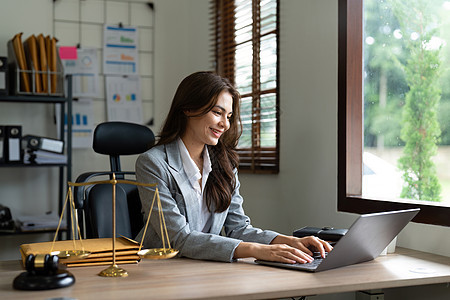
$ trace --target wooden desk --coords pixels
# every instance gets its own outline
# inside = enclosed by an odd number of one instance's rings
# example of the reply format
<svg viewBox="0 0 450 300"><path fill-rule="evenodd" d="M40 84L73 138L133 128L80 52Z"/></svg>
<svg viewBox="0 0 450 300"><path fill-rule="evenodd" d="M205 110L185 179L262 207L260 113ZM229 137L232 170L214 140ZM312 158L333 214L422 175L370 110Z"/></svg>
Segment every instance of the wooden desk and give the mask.
<svg viewBox="0 0 450 300"><path fill-rule="evenodd" d="M66 297L78 299L199 299L269 299L307 295L324 294L373 289L400 287L450 282L450 258L404 249L398 248L396 253L380 257L373 261L318 273L309 273L263 266L254 264L252 258L233 263L224 263L186 259L156 260L144 260L136 265L122 265L130 275L125 278L106 278L96 275L106 267L82 267L69 269L76 276L76 282L72 287L45 291L19 291L12 288L12 280L21 272L19 261L0 262L0 299L44 299L60 297Z"/></svg>

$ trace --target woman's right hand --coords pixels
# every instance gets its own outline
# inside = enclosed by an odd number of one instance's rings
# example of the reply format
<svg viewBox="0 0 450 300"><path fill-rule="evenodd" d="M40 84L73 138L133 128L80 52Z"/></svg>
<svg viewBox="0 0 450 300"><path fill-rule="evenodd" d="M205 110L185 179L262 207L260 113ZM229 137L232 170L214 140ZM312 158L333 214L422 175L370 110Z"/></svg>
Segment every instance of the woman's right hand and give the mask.
<svg viewBox="0 0 450 300"><path fill-rule="evenodd" d="M270 245L255 243L245 242L241 242L235 250L234 255L234 259L240 258L253 257L257 259L269 261L273 261L285 263L305 263L312 262L314 259L308 254L298 249L285 244L270 244Z"/></svg>

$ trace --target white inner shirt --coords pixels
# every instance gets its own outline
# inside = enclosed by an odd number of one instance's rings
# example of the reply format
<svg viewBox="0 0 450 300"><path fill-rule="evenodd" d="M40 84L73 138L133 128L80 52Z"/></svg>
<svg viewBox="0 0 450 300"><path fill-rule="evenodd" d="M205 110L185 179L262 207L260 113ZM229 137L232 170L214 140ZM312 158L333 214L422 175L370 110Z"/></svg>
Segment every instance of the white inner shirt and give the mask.
<svg viewBox="0 0 450 300"><path fill-rule="evenodd" d="M187 175L191 185L195 190L197 199L199 202L200 211L198 215L200 216L200 228L202 228L202 232L209 232L211 225L211 212L208 210L205 199L204 190L209 174L212 169L210 158L207 149L206 144L203 151L203 174L201 174L199 169L191 157L188 151L181 138L178 139L178 144L184 169ZM199 181L202 177L202 186L200 187Z"/></svg>

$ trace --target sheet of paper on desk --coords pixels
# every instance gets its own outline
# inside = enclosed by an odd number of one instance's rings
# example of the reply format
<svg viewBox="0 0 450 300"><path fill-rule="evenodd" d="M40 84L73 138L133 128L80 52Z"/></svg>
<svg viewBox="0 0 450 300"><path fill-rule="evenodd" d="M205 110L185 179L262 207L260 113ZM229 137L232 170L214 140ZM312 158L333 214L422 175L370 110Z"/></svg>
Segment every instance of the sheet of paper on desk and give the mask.
<svg viewBox="0 0 450 300"><path fill-rule="evenodd" d="M16 218L20 226L21 231L25 231L25 232L29 231L44 230L52 230L52 229L56 230L59 222L59 217L55 214L45 214L47 215L27 216L20 216Z"/></svg>

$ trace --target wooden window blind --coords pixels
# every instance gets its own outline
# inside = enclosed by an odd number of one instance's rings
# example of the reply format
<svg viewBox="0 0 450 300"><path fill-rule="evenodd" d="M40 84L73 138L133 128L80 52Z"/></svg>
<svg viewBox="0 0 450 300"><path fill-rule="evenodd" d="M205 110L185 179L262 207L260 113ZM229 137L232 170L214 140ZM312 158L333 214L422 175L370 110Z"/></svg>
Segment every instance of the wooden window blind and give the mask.
<svg viewBox="0 0 450 300"><path fill-rule="evenodd" d="M243 130L238 147L240 158L240 170L245 172L260 173L279 173L279 43L279 0L211 0L211 7L213 19L214 62L217 73L229 79L236 87L241 95L241 119Z"/></svg>

